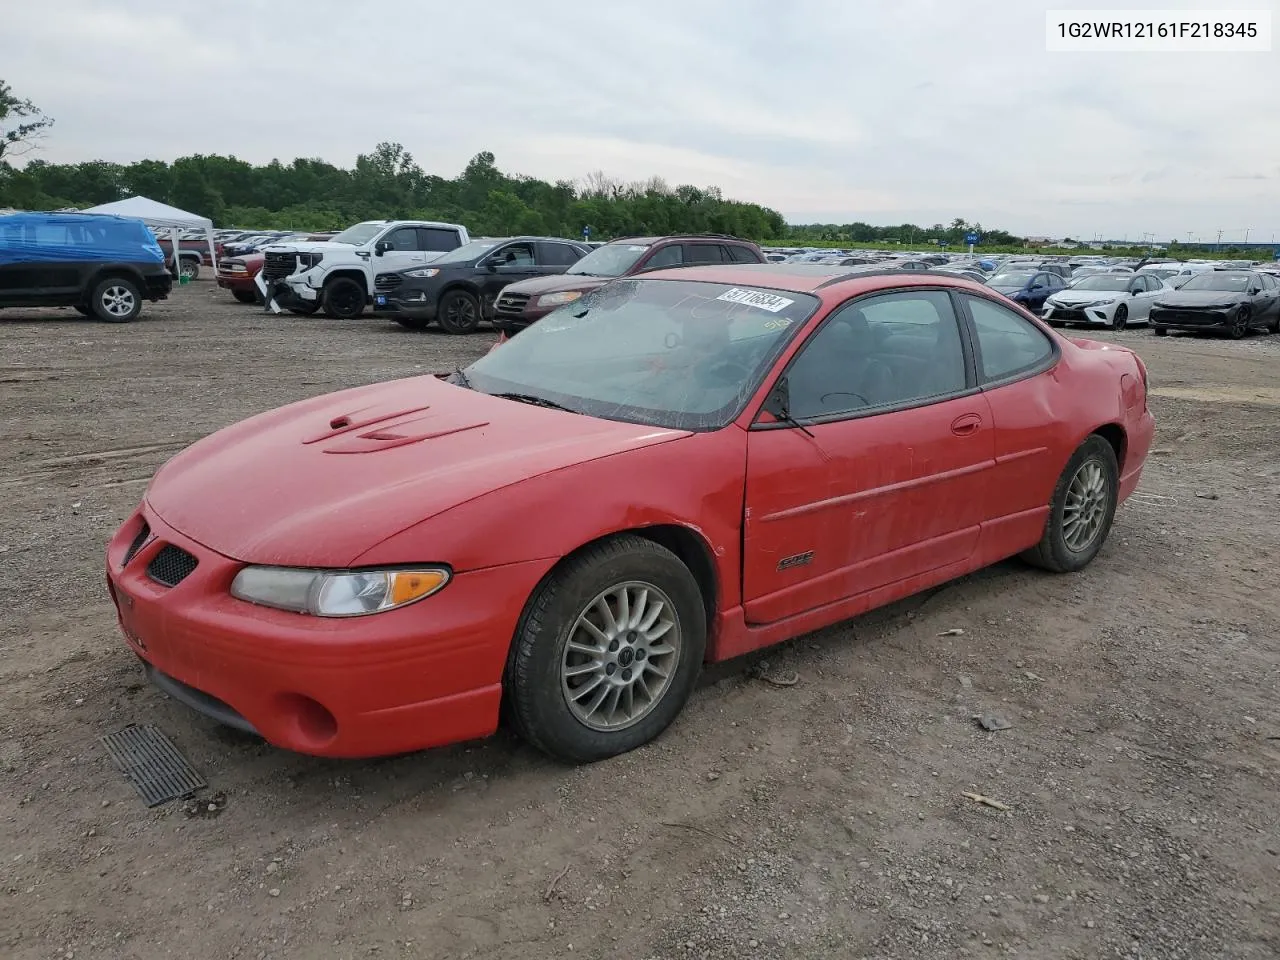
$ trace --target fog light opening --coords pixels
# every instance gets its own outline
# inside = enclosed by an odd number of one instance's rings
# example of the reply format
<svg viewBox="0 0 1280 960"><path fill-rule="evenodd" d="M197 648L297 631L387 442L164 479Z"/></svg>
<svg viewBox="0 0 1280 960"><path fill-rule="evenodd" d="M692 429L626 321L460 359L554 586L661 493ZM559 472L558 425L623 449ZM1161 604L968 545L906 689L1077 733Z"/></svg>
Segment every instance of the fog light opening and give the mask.
<svg viewBox="0 0 1280 960"><path fill-rule="evenodd" d="M301 694L290 693L279 695L278 702L280 712L290 718L299 737L313 746L322 746L333 740L337 733L337 720L330 711L317 701Z"/></svg>

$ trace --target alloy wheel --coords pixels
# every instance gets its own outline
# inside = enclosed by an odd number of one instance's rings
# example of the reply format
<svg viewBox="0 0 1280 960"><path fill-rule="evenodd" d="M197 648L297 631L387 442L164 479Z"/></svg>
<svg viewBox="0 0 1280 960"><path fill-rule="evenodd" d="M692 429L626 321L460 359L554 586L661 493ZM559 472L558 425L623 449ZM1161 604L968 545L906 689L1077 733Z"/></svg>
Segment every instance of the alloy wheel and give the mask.
<svg viewBox="0 0 1280 960"><path fill-rule="evenodd" d="M1108 500L1106 478L1101 465L1093 458L1081 464L1069 484L1063 511L1063 538L1069 548L1076 553L1081 553L1090 546L1101 530L1106 514Z"/></svg>
<svg viewBox="0 0 1280 960"><path fill-rule="evenodd" d="M105 311L113 316L120 317L128 317L135 308L136 300L132 291L126 287L117 285L109 286L103 293L101 302Z"/></svg>
<svg viewBox="0 0 1280 960"><path fill-rule="evenodd" d="M602 591L580 612L570 632L561 661L561 689L573 717L593 730L613 732L631 727L649 715L669 688L680 658L682 634L675 606L665 592L652 584L640 581L627 581Z"/></svg>

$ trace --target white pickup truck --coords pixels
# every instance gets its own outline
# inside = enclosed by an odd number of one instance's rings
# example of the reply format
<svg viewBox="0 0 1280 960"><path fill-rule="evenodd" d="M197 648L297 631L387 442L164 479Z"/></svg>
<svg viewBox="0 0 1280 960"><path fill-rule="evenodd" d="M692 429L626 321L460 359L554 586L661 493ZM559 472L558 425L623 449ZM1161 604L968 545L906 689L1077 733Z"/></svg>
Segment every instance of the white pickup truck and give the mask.
<svg viewBox="0 0 1280 960"><path fill-rule="evenodd" d="M307 315L323 309L327 315L343 319L359 318L372 296L375 274L393 272L428 263L471 241L467 229L461 225L424 221L362 221L324 242L283 244L263 247L264 265L256 280L268 309L279 314L284 309Z"/></svg>

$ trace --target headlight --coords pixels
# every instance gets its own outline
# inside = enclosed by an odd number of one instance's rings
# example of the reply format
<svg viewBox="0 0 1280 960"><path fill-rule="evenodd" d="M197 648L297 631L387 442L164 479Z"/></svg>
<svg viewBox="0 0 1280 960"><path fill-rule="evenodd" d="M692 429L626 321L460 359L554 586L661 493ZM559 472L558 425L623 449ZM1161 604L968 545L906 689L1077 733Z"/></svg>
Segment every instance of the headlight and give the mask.
<svg viewBox="0 0 1280 960"><path fill-rule="evenodd" d="M237 273L243 273L247 272L247 268L242 264L231 264L226 267L228 272Z"/></svg>
<svg viewBox="0 0 1280 960"><path fill-rule="evenodd" d="M309 270L320 264L323 259L323 253L302 253L297 256L303 271Z"/></svg>
<svg viewBox="0 0 1280 960"><path fill-rule="evenodd" d="M556 306L566 304L574 301L578 299L582 296L582 291L565 291L546 294L539 297L537 302L542 306Z"/></svg>
<svg viewBox="0 0 1280 960"><path fill-rule="evenodd" d="M430 278L439 274L440 270L437 268L421 268L407 271L405 275L409 277L420 278Z"/></svg>
<svg viewBox="0 0 1280 960"><path fill-rule="evenodd" d="M350 617L367 615L401 607L425 598L443 588L451 578L450 570L442 567L378 570L332 571L260 566L250 566L241 570L232 583L231 594L239 599L278 609L324 617Z"/></svg>

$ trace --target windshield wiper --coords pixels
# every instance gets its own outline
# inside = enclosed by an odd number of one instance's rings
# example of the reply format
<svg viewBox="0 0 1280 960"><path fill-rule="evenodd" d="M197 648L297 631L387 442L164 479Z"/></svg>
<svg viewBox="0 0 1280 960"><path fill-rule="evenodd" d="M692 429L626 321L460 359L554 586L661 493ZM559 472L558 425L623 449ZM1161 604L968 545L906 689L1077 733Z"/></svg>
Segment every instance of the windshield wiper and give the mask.
<svg viewBox="0 0 1280 960"><path fill-rule="evenodd" d="M574 413L579 412L549 399L533 395L510 392L504 392L491 395L506 399L538 406Z"/></svg>

